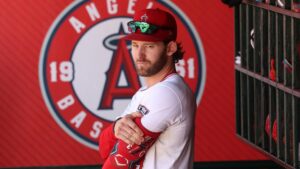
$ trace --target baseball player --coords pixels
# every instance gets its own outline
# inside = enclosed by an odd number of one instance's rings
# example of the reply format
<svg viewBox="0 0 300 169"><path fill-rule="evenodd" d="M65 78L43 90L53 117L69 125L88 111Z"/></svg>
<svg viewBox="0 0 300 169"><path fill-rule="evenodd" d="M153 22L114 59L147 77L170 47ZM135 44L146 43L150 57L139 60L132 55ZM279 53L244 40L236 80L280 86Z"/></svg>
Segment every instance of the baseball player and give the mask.
<svg viewBox="0 0 300 169"><path fill-rule="evenodd" d="M175 63L183 57L182 46L176 42L177 32L177 27L175 19L170 13L160 9L146 9L140 11L135 14L133 20L128 23L128 28L130 32L124 39L131 40L131 50L137 73L144 78L146 85L141 88L136 92L128 106L123 113L122 117L118 119L101 133L99 141L100 156L106 160L102 168L132 168L155 169L189 169L193 168L193 150L194 118L196 107L194 96L191 90L180 76L176 72Z"/></svg>

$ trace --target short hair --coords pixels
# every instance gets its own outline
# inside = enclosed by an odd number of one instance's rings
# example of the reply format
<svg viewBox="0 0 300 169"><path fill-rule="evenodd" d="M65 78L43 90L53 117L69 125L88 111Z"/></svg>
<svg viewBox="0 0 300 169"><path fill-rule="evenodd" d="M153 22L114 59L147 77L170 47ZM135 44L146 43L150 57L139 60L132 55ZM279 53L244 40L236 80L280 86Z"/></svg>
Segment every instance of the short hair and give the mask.
<svg viewBox="0 0 300 169"><path fill-rule="evenodd" d="M185 51L183 51L183 48L181 43L177 42L176 41L177 49L176 51L173 55L173 61L174 63L178 63L178 61L182 59L184 55ZM166 45L171 41L164 41L165 45Z"/></svg>
<svg viewBox="0 0 300 169"><path fill-rule="evenodd" d="M177 48L176 52L173 54L173 59L174 63L176 63L183 58L183 56L185 52L184 50L183 52L183 48L181 43L176 42Z"/></svg>

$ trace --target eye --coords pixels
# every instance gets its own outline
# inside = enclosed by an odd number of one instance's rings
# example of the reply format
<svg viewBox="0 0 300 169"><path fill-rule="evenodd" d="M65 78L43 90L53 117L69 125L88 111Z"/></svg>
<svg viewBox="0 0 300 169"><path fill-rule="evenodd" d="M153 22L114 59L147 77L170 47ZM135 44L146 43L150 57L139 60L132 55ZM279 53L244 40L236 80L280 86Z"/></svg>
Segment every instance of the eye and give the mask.
<svg viewBox="0 0 300 169"><path fill-rule="evenodd" d="M154 48L154 45L152 44L151 44L144 45L148 48Z"/></svg>
<svg viewBox="0 0 300 169"><path fill-rule="evenodd" d="M131 44L132 48L137 48L139 46L135 43L133 43Z"/></svg>

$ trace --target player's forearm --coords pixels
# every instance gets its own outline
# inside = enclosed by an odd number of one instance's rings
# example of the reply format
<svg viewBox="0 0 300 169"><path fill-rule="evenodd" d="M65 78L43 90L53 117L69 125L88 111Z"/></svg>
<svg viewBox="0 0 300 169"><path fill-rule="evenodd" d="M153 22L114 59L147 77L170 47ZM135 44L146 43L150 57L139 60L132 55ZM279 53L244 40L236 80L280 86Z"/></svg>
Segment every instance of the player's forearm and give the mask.
<svg viewBox="0 0 300 169"><path fill-rule="evenodd" d="M156 140L160 134L161 133L152 132L146 129L141 123L141 118L136 118L134 121L137 126L141 129L144 135L144 140L140 145L134 144L132 145L128 144L121 140L118 140L115 145L110 155L106 161L103 167L103 169L119 169L131 167L141 165L143 161L145 155L148 150L153 144Z"/></svg>

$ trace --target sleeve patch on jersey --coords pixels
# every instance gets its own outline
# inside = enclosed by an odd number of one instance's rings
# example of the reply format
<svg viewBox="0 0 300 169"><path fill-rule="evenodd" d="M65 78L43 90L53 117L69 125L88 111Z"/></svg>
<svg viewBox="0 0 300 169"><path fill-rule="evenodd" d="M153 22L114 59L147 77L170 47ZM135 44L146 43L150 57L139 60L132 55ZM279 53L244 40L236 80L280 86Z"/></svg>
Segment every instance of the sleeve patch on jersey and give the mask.
<svg viewBox="0 0 300 169"><path fill-rule="evenodd" d="M140 104L138 107L138 110L136 110L144 115L148 114L149 113L149 109L148 109L143 105Z"/></svg>

